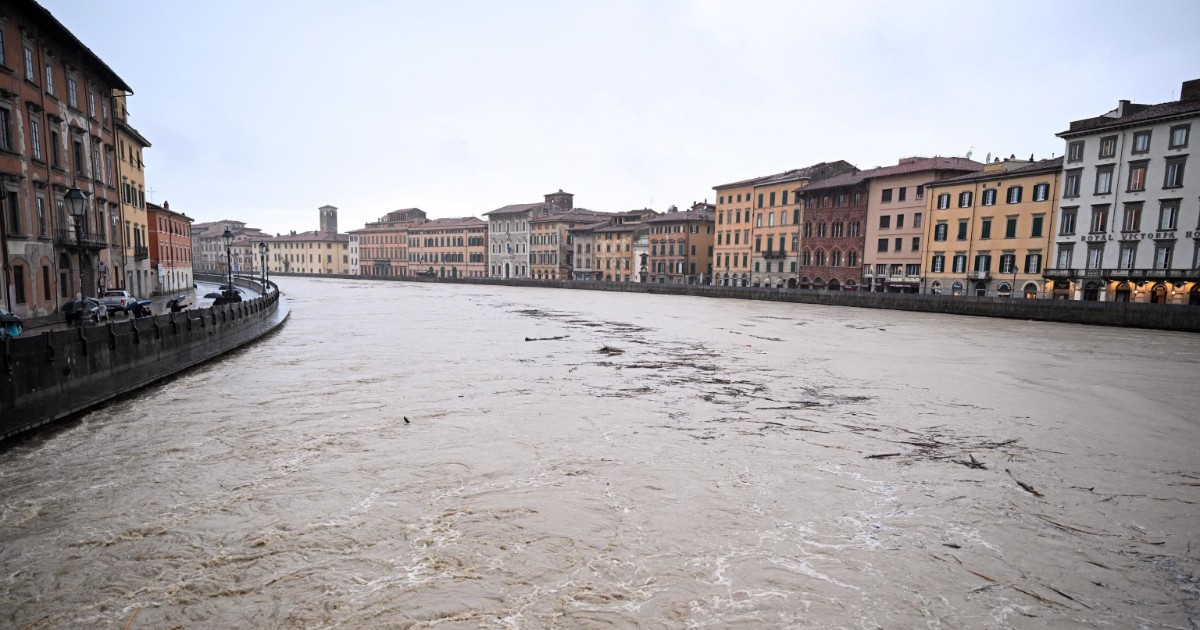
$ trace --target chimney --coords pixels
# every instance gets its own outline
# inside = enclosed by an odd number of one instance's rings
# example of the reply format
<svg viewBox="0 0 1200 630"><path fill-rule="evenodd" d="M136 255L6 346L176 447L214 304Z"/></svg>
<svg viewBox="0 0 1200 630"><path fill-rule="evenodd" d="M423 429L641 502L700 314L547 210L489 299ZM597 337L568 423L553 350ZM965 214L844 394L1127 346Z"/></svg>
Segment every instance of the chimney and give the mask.
<svg viewBox="0 0 1200 630"><path fill-rule="evenodd" d="M164 206L162 206L164 210L169 210L169 201L164 200L163 205Z"/></svg>
<svg viewBox="0 0 1200 630"><path fill-rule="evenodd" d="M1125 116L1131 102L1132 101L1126 100L1120 100L1118 106L1116 110L1116 118L1120 118Z"/></svg>
<svg viewBox="0 0 1200 630"><path fill-rule="evenodd" d="M1183 82L1180 95L1180 101L1189 101L1200 100L1200 79L1194 79L1192 80Z"/></svg>

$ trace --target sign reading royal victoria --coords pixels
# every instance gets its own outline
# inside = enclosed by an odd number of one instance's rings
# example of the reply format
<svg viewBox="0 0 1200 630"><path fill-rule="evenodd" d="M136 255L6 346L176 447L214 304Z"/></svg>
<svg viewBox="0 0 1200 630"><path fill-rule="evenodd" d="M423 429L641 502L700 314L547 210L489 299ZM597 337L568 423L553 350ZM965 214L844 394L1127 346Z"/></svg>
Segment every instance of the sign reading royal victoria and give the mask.
<svg viewBox="0 0 1200 630"><path fill-rule="evenodd" d="M1179 236L1175 230L1170 231L1148 232L1143 233L1127 232L1122 232L1116 235L1110 233L1090 234L1084 234L1079 236L1080 242L1097 242L1118 240L1123 241L1148 240L1176 240ZM1184 233L1184 238L1195 238L1200 239L1200 230L1195 231L1188 231Z"/></svg>

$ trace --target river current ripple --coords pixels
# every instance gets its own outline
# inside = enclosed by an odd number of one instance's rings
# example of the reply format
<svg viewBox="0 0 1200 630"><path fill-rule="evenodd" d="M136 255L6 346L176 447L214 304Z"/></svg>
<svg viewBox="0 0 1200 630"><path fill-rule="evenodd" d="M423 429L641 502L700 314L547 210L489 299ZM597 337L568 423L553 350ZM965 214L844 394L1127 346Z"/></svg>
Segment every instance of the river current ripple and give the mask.
<svg viewBox="0 0 1200 630"><path fill-rule="evenodd" d="M0 450L0 625L15 628L219 628L483 628L726 627L899 628L1196 627L1200 620L1200 417L1195 407L1200 335L747 301L559 290L284 278L281 284L294 309L286 327L245 350Z"/></svg>

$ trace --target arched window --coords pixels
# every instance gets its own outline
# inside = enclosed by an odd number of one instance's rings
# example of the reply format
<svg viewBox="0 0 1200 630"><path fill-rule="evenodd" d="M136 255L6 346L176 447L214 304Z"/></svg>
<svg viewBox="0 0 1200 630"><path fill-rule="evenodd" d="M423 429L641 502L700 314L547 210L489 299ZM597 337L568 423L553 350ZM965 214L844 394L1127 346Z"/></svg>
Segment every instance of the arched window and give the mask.
<svg viewBox="0 0 1200 630"><path fill-rule="evenodd" d="M813 235L813 231L812 229L813 225L811 221L805 222L804 229L804 238L811 238Z"/></svg>
<svg viewBox="0 0 1200 630"><path fill-rule="evenodd" d="M836 267L841 266L841 252L838 250L834 250L831 254L830 265Z"/></svg>
<svg viewBox="0 0 1200 630"><path fill-rule="evenodd" d="M812 264L812 254L810 250L804 249L802 257L802 264L807 266Z"/></svg>
<svg viewBox="0 0 1200 630"><path fill-rule="evenodd" d="M847 252L847 259L846 266L852 268L857 267L857 256L855 251L851 250L852 251Z"/></svg>

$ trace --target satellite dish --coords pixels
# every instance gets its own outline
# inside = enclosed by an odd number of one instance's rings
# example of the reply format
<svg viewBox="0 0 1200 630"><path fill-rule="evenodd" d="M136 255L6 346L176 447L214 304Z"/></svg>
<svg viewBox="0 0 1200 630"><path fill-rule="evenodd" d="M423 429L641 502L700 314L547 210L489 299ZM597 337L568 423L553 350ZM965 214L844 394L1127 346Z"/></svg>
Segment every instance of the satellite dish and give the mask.
<svg viewBox="0 0 1200 630"><path fill-rule="evenodd" d="M973 155L972 151L969 150L966 154L965 157L969 160L972 156Z"/></svg>
<svg viewBox="0 0 1200 630"><path fill-rule="evenodd" d="M985 160L985 164L991 162L991 153L989 152L986 157Z"/></svg>

